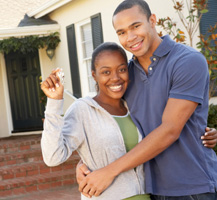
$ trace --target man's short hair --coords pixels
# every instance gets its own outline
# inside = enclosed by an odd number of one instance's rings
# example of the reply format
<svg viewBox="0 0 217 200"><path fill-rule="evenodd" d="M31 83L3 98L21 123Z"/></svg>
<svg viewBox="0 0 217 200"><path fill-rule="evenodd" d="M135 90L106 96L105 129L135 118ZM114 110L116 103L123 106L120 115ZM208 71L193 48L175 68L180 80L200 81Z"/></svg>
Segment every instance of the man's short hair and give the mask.
<svg viewBox="0 0 217 200"><path fill-rule="evenodd" d="M116 9L113 14L113 17L120 12L124 10L129 9L135 6L138 6L142 13L144 13L147 17L148 20L151 15L151 11L149 7L149 6L146 1L142 0L125 0L121 3L120 3Z"/></svg>

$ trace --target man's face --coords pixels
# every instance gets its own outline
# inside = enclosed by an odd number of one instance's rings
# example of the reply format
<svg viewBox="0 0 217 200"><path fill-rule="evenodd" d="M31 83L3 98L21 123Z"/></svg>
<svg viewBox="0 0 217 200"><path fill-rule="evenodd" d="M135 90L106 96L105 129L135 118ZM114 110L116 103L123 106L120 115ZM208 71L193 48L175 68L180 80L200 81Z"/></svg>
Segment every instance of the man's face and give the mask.
<svg viewBox="0 0 217 200"><path fill-rule="evenodd" d="M153 49L155 33L155 25L156 19L154 15L152 15L148 20L146 15L140 10L138 6L134 6L134 7L122 11L117 14L113 17L113 25L118 36L119 40L121 44L125 49L133 54L138 58L144 56L148 56L148 55L153 53Z"/></svg>

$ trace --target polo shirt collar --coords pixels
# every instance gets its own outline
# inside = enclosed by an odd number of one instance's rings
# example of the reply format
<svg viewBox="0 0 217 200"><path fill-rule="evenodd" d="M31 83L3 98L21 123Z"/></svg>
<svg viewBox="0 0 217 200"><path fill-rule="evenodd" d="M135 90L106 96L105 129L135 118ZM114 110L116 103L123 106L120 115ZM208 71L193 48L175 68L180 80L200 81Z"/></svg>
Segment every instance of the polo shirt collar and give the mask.
<svg viewBox="0 0 217 200"><path fill-rule="evenodd" d="M166 36L160 37L162 38L162 42L161 43L158 47L153 54L153 55L158 57L162 57L168 54L171 50L175 44L175 42L171 39L169 35L164 35Z"/></svg>
<svg viewBox="0 0 217 200"><path fill-rule="evenodd" d="M168 54L171 50L175 44L175 42L171 39L169 35L164 35L166 36L160 37L162 38L162 42L161 43L158 47L153 54L153 56L162 57ZM132 59L129 61L134 61L134 64L136 60L137 60L135 56L133 55Z"/></svg>

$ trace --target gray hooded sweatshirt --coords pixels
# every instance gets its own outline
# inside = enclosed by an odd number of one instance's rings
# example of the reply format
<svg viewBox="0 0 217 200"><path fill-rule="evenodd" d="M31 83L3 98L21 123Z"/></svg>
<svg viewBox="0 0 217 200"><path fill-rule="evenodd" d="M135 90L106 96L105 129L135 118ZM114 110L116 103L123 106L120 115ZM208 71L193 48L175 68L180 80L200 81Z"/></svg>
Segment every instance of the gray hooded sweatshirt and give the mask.
<svg viewBox="0 0 217 200"><path fill-rule="evenodd" d="M63 118L61 115L63 112L63 100L48 99L45 114L44 129L42 134L41 145L44 162L49 166L56 166L67 160L76 149L82 160L88 167L92 171L102 168L111 163L125 154L127 153L121 131L115 119L93 99L89 97L85 97L77 100L70 106ZM143 165L139 165L135 170L133 169L123 173L116 177L112 184L98 197L93 197L90 199L107 200L119 200L138 194L144 194L144 176ZM82 195L80 199L85 200L89 199ZM139 142L142 138L141 134L139 134Z"/></svg>

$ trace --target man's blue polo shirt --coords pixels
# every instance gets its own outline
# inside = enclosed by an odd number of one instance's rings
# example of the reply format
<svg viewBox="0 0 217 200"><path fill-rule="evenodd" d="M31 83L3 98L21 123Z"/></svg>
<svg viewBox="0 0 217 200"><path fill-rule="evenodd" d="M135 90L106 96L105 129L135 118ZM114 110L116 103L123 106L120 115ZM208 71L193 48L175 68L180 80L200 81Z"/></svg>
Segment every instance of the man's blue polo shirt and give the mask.
<svg viewBox="0 0 217 200"><path fill-rule="evenodd" d="M172 98L183 99L193 101L199 103L195 111L187 122L182 131L179 139L167 149L155 158L145 164L146 192L158 195L173 196L179 196L204 193L209 192L215 192L217 185L217 158L215 152L211 149L204 147L200 138L204 134L207 123L209 76L207 64L205 59L202 54L190 47L175 42L168 36L164 36L162 42L156 50L151 58L152 63L150 64L147 75L135 58L129 61L129 69L130 83L127 91L124 97L126 100L133 120L143 135L145 136L160 125L162 121L162 117L168 98Z"/></svg>

